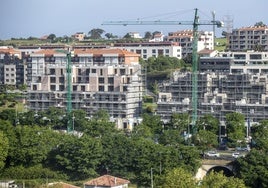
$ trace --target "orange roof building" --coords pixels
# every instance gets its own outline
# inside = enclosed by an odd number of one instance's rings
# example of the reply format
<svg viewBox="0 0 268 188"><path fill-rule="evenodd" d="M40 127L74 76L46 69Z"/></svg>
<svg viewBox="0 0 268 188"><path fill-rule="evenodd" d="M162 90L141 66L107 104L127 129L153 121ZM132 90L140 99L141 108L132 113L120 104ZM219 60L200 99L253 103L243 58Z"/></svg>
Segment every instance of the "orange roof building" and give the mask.
<svg viewBox="0 0 268 188"><path fill-rule="evenodd" d="M109 175L104 175L95 179L93 179L85 183L84 184L84 188L117 188L127 188L130 181L125 179L120 178Z"/></svg>

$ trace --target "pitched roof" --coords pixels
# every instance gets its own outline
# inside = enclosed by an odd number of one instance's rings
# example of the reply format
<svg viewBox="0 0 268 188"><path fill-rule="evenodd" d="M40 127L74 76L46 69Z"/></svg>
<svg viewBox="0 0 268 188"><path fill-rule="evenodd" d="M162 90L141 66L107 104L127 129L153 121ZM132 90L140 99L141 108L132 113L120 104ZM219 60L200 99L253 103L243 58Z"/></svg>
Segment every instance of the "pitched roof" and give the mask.
<svg viewBox="0 0 268 188"><path fill-rule="evenodd" d="M69 184L62 182L57 182L55 183L51 183L47 186L54 186L62 188L80 188L80 187Z"/></svg>
<svg viewBox="0 0 268 188"><path fill-rule="evenodd" d="M15 48L11 48L7 47L9 48L0 48L0 53L3 54L7 53L10 54L17 54L21 52L18 50L13 49Z"/></svg>
<svg viewBox="0 0 268 188"><path fill-rule="evenodd" d="M99 56L107 54L118 54L120 56L126 56L139 57L140 55L136 53L127 51L126 50L118 49L111 49L106 48L102 49L76 49L74 50L74 54L93 54L93 56ZM36 54L45 54L43 55L48 56L56 54L63 54L65 53L61 50L58 51L54 49L43 49L33 53Z"/></svg>
<svg viewBox="0 0 268 188"><path fill-rule="evenodd" d="M130 181L125 179L120 178L109 175L103 175L103 176L93 179L83 184L86 184L84 185L99 186L104 186L111 187L115 186L122 185L130 183Z"/></svg>
<svg viewBox="0 0 268 188"><path fill-rule="evenodd" d="M117 54L123 56L138 56L136 57L140 56L139 54L120 49L115 49L103 48L101 49L75 49L74 53L77 54L91 54L95 55L112 54Z"/></svg>

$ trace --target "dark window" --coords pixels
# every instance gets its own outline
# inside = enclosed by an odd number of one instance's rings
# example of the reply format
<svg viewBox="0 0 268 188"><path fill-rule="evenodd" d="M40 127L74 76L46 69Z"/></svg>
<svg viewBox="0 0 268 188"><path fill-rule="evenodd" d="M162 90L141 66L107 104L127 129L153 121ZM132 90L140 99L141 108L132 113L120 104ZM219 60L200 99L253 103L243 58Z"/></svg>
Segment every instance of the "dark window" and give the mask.
<svg viewBox="0 0 268 188"><path fill-rule="evenodd" d="M114 78L113 77L109 77L108 80L108 84L113 84L114 82Z"/></svg>
<svg viewBox="0 0 268 188"><path fill-rule="evenodd" d="M85 86L81 86L81 91L85 91Z"/></svg>
<svg viewBox="0 0 268 188"><path fill-rule="evenodd" d="M108 91L112 92L113 90L114 92L114 87L112 86L108 86Z"/></svg>
<svg viewBox="0 0 268 188"><path fill-rule="evenodd" d="M99 91L104 91L104 86L99 86Z"/></svg>
<svg viewBox="0 0 268 188"><path fill-rule="evenodd" d="M56 86L54 85L50 85L50 89L51 91L55 91L56 90Z"/></svg>
<svg viewBox="0 0 268 188"><path fill-rule="evenodd" d="M92 69L92 73L96 73L96 69Z"/></svg>
<svg viewBox="0 0 268 188"><path fill-rule="evenodd" d="M59 85L59 89L60 91L64 91L65 89L64 85Z"/></svg>
<svg viewBox="0 0 268 188"><path fill-rule="evenodd" d="M59 83L64 83L64 77L59 77Z"/></svg>
<svg viewBox="0 0 268 188"><path fill-rule="evenodd" d="M55 69L50 69L50 73L51 75L55 75Z"/></svg>
<svg viewBox="0 0 268 188"><path fill-rule="evenodd" d="M99 78L99 83L104 84L104 78L102 77Z"/></svg>
<svg viewBox="0 0 268 188"><path fill-rule="evenodd" d="M54 77L50 77L50 83L56 83L56 78Z"/></svg>

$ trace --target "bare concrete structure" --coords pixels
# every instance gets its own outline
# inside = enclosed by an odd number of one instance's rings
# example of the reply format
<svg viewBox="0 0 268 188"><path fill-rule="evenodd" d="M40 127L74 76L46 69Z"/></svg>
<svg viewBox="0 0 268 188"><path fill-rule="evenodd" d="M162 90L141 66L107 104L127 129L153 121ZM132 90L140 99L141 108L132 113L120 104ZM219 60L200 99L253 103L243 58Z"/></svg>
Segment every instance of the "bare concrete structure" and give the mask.
<svg viewBox="0 0 268 188"><path fill-rule="evenodd" d="M256 122L268 118L268 78L267 74L248 74L239 73L235 74L225 73L218 73L204 72L198 74L198 117L202 116L206 114L210 114L224 122L225 120L225 114L233 112L238 112L244 114L246 118L245 121ZM169 121L172 113L187 113L191 114L191 95L192 88L191 73L182 73L176 72L170 81L162 84L159 89L163 92L159 94L157 113L159 114L164 121Z"/></svg>
<svg viewBox="0 0 268 188"><path fill-rule="evenodd" d="M141 112L142 92L143 88L140 76L141 68L138 62L139 54L117 49L76 49L72 58L72 105L73 109L84 109L89 117L101 109L105 109L112 118L124 118L129 119L139 117ZM65 54L56 50L41 50L30 55L28 59L28 83L30 87L28 94L28 104L30 109L37 110L44 110L51 106L62 108L66 108L66 95L67 79L66 66L67 60Z"/></svg>

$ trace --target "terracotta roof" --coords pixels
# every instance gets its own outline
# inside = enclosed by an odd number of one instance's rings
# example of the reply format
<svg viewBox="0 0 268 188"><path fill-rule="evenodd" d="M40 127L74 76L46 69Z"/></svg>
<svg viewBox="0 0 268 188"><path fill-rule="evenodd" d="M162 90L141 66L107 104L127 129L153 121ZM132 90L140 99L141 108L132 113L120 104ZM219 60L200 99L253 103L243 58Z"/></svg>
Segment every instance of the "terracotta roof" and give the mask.
<svg viewBox="0 0 268 188"><path fill-rule="evenodd" d="M12 48L0 48L0 53L5 54L5 53L14 54L19 53L21 52Z"/></svg>
<svg viewBox="0 0 268 188"><path fill-rule="evenodd" d="M238 30L253 31L253 30L255 31L259 30L258 31L262 30L260 31L264 30L268 30L268 26L253 26L249 27L243 27L236 30Z"/></svg>
<svg viewBox="0 0 268 188"><path fill-rule="evenodd" d="M120 56L130 56L139 57L140 55L136 53L127 51L126 50L118 49L109 49L103 48L105 49L75 49L74 52L75 56L77 54L93 54L95 56L107 54L118 54ZM64 52L58 51L54 49L43 49L33 53L36 54L44 54L45 56L49 56L55 54L64 54Z"/></svg>
<svg viewBox="0 0 268 188"><path fill-rule="evenodd" d="M120 178L109 175L104 175L95 179L93 179L83 184L86 184L84 185L95 186L104 186L111 187L121 185L128 184L131 182L125 179Z"/></svg>
<svg viewBox="0 0 268 188"><path fill-rule="evenodd" d="M51 49L44 49L40 50L36 52L32 53L35 54L43 54L49 56L49 55L58 54L65 54L62 52L58 52L57 50Z"/></svg>
<svg viewBox="0 0 268 188"><path fill-rule="evenodd" d="M203 49L199 51L198 54L210 54L216 50Z"/></svg>
<svg viewBox="0 0 268 188"><path fill-rule="evenodd" d="M101 49L75 49L74 53L77 54L91 54L95 55L112 54L117 54L123 56L134 56L139 57L140 55L136 53L127 51L126 50L118 49L113 49L103 48Z"/></svg>
<svg viewBox="0 0 268 188"><path fill-rule="evenodd" d="M62 188L80 188L80 187L69 184L62 182L57 182L55 183L51 183L47 186L54 186Z"/></svg>

